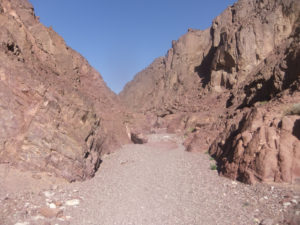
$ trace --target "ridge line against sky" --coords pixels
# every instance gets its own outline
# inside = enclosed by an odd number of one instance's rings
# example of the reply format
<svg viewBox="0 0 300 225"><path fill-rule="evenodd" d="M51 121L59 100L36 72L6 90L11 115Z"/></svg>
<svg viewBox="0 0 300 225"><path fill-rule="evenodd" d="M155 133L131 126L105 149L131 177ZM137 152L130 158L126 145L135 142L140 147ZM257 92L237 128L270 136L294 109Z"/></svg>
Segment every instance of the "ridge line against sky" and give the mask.
<svg viewBox="0 0 300 225"><path fill-rule="evenodd" d="M165 55L171 46L172 40L176 40L191 28L204 30L210 27L213 19L229 6L233 4L237 0L211 0L207 1L199 0L126 0L88 0L84 1L58 0L45 1L37 0L29 0L35 9L36 15L40 17L40 21L47 27L52 26L55 31L63 37L67 44L69 46L84 56L95 69L99 71L107 85L117 94L122 90L126 83L133 79L136 74L150 65L155 58Z"/></svg>

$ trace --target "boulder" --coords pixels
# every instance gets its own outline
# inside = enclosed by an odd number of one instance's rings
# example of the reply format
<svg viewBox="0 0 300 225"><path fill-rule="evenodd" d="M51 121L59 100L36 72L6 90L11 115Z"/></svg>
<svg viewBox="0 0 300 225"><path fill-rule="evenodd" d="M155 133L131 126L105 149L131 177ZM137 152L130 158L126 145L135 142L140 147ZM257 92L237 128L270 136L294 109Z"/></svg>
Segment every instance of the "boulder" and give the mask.
<svg viewBox="0 0 300 225"><path fill-rule="evenodd" d="M148 138L143 134L139 132L135 131L132 131L131 134L131 139L134 144L144 144L148 142Z"/></svg>

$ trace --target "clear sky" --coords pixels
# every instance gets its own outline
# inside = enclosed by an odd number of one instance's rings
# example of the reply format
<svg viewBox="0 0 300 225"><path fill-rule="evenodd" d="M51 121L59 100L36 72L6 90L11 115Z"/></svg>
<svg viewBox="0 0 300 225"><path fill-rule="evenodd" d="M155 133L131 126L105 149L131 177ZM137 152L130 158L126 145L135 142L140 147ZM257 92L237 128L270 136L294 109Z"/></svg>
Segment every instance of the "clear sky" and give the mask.
<svg viewBox="0 0 300 225"><path fill-rule="evenodd" d="M182 35L187 32L187 28L204 29L209 27L213 19L218 15L227 7L233 4L236 0L30 0L34 7L36 15L40 16L40 20L44 25L53 27L53 29L63 37L68 45L83 55L94 68L98 70L109 87L116 93L120 92L126 83L132 79L134 75L146 67L156 58L165 55L167 51L171 46L171 41L176 40Z"/></svg>

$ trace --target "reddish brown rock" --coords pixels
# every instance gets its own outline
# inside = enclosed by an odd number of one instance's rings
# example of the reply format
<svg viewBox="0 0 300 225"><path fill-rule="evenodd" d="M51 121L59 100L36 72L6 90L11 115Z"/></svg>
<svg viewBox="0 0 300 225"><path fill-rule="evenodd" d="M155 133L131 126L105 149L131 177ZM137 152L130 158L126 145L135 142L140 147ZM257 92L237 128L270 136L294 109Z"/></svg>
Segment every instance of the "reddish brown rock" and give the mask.
<svg viewBox="0 0 300 225"><path fill-rule="evenodd" d="M83 180L94 175L100 163L101 154L111 150L123 143L129 142L122 120L123 116L117 97L106 86L99 73L93 69L83 57L66 45L63 39L51 28L44 27L35 15L31 4L22 0L11 1L7 0L0 0L0 116L0 163L7 163L30 170L47 171L70 180Z"/></svg>
<svg viewBox="0 0 300 225"><path fill-rule="evenodd" d="M172 41L172 47L165 56L154 61L149 67L142 71L130 82L126 86L119 96L125 104L134 111L157 116L158 126L167 128L169 132L179 133L187 137L184 143L188 151L206 151L210 148L211 154L215 156L218 162L220 172L229 177L251 183L258 181L270 181L294 183L298 183L298 162L293 160L298 158L299 124L298 120L286 114L286 109L292 115L298 116L296 106L292 109L287 109L287 104L291 107L299 104L298 95L300 84L300 19L300 2L295 0L261 1L240 0L227 9L213 21L211 28L203 31L191 29L177 41Z"/></svg>
<svg viewBox="0 0 300 225"><path fill-rule="evenodd" d="M237 179L244 182L253 184L258 181L269 182L283 182L296 184L300 184L300 141L299 137L295 131L299 129L298 124L300 120L300 115L288 115L284 114L283 104L278 104L276 100L265 105L254 108L246 113L240 121L234 123L219 136L210 148L210 152L218 161L221 173L233 179ZM293 98L286 97L281 99L286 102L286 107L292 107L294 103L300 101L300 95L298 93L293 95Z"/></svg>
<svg viewBox="0 0 300 225"><path fill-rule="evenodd" d="M124 90L120 94L122 101L136 112L152 112L161 117L179 112L192 112L201 111L206 107L202 104L202 100L213 91L222 93L234 89L246 79L249 74L263 66L267 57L275 52L277 47L288 40L297 26L297 20L299 16L299 4L296 0L282 1L253 1L241 0L227 9L213 21L211 28L203 31L189 29L189 32L172 43L172 47L168 52L166 56L156 59L149 67L137 74L135 78L125 86ZM296 79L292 75L291 79Z"/></svg>
<svg viewBox="0 0 300 225"><path fill-rule="evenodd" d="M39 209L38 212L43 216L47 218L53 218L62 217L63 215L63 211L59 209L55 208L54 209L46 207L43 207Z"/></svg>

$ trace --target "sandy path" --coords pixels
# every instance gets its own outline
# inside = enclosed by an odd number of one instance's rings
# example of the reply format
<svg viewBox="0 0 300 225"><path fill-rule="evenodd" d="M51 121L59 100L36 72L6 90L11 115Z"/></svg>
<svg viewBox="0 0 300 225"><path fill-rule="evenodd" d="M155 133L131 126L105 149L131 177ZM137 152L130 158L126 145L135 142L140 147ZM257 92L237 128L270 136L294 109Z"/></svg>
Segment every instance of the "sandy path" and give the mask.
<svg viewBox="0 0 300 225"><path fill-rule="evenodd" d="M296 207L292 200L300 200L296 193L282 188L263 185L249 186L218 176L216 170L211 170L210 166L214 163L207 154L185 152L180 142L175 136L164 134L152 134L148 144L142 145L125 145L120 151L104 157L103 162L95 178L85 182L59 186L48 190L47 194L43 191L29 198L22 196L22 201L16 195L9 198L14 199L19 199L21 203L27 205L26 213L21 214L6 224L13 224L28 225L32 224L59 225L69 224L76 225L96 225L129 224L144 225L153 224L158 225L193 224L238 224L276 224L275 221L282 220L284 211L292 207ZM34 209L50 203L58 201L62 203L63 216L48 218L41 217ZM63 203L72 199L79 199L79 205L69 206ZM290 204L284 207L285 198Z"/></svg>
<svg viewBox="0 0 300 225"><path fill-rule="evenodd" d="M149 144L143 145L128 145L123 147L121 151L107 157L104 161L99 172L95 178L83 184L75 184L72 188L78 189L84 200L78 209L74 209L69 212L72 217L71 224L171 224L247 224L256 224L264 219L268 219L281 216L282 205L277 202L279 193L271 194L270 187L262 186L255 187L241 184L218 176L216 171L210 169L210 165L214 163L207 154L187 153L180 143L174 145L170 139L176 142L176 137L169 135L151 135Z"/></svg>

